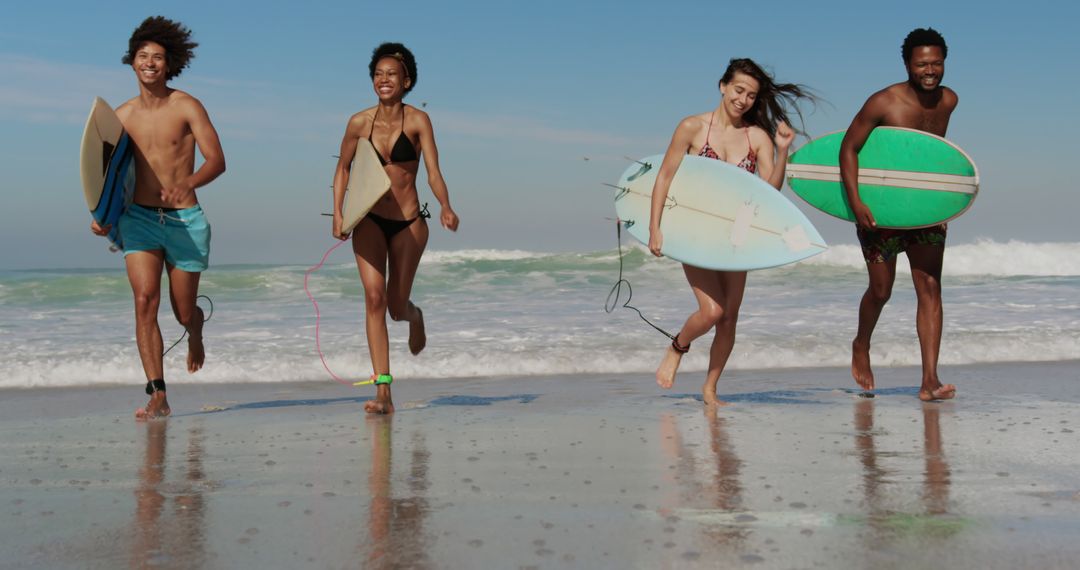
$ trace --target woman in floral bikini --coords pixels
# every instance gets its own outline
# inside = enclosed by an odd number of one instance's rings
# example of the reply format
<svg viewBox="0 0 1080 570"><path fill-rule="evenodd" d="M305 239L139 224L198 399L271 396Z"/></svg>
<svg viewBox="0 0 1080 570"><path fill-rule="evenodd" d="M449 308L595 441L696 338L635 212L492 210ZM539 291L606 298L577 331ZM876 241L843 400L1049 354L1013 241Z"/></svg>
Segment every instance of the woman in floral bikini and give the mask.
<svg viewBox="0 0 1080 570"><path fill-rule="evenodd" d="M722 101L714 111L684 118L677 127L665 155L656 179L652 195L649 248L654 255L660 256L663 243L661 219L672 179L684 156L690 153L731 163L761 177L779 190L783 184L788 150L796 134L789 124L786 106L802 116L796 104L799 99L812 99L806 88L793 84L779 84L751 59L731 59L719 83ZM691 342L717 327L710 351L710 362L702 392L705 404L717 404L716 385L733 348L737 320L747 277L746 271L717 271L683 264L684 272L698 303L698 310L690 315L666 352L656 374L658 384L665 389L672 386L682 355L689 350Z"/></svg>

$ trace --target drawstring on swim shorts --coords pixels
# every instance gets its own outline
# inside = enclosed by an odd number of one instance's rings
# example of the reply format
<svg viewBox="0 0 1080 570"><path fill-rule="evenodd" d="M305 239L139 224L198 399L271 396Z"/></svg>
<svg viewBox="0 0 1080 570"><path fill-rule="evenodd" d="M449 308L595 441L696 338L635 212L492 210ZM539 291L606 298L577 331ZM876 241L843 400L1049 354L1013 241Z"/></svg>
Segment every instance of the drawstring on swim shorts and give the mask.
<svg viewBox="0 0 1080 570"><path fill-rule="evenodd" d="M176 217L170 216L166 213L166 209L159 207L155 208L158 218L158 223L161 225L165 225L167 220L171 220L183 223L188 223L184 219ZM169 212L175 211L174 209L170 209Z"/></svg>

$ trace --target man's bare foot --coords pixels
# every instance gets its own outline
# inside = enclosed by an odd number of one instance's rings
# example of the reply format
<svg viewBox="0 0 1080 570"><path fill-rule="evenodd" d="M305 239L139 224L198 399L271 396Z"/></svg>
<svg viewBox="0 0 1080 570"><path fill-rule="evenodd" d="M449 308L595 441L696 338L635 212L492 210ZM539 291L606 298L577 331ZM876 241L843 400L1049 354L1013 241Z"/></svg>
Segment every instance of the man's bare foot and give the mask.
<svg viewBox="0 0 1080 570"><path fill-rule="evenodd" d="M673 347L669 346L666 350L665 354L656 373L657 384L662 388L666 389L670 389L673 385L676 373L682 358L682 353L677 352Z"/></svg>
<svg viewBox="0 0 1080 570"><path fill-rule="evenodd" d="M863 345L856 340L852 344L852 360L851 369L852 375L857 384L865 390L874 390L874 378L870 363L869 345Z"/></svg>
<svg viewBox="0 0 1080 570"><path fill-rule="evenodd" d="M187 359L187 368L189 373L194 373L201 369L205 360L205 354L202 334L204 321L204 315L201 308L195 307L198 315L197 324L193 325L188 337L189 349Z"/></svg>
<svg viewBox="0 0 1080 570"><path fill-rule="evenodd" d="M426 347L426 334L422 311L418 307L414 305L415 309L420 318L410 322L409 341L409 346L410 352L414 355L418 354Z"/></svg>
<svg viewBox="0 0 1080 570"><path fill-rule="evenodd" d="M164 391L159 391L151 395L149 402L144 408L136 408L135 415L136 420L143 421L161 418L164 418L170 415L171 411Z"/></svg>
<svg viewBox="0 0 1080 570"><path fill-rule="evenodd" d="M940 384L937 388L930 390L920 389L919 394L919 399L923 401L935 401L951 399L955 397L956 387L951 384Z"/></svg>

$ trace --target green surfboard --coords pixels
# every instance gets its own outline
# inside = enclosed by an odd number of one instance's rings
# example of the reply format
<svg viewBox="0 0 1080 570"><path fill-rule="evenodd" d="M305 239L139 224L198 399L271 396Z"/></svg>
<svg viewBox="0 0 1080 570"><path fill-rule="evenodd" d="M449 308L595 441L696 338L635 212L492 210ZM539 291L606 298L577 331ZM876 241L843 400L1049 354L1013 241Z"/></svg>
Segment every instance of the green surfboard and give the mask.
<svg viewBox="0 0 1080 570"><path fill-rule="evenodd" d="M976 165L964 151L946 139L922 131L893 127L878 127L873 130L859 154L859 195L873 214L878 226L885 228L915 228L933 226L954 219L970 208L978 192L979 177ZM839 150L845 131L825 135L808 143L791 155L787 168L788 183L794 192L809 204L826 213L848 221L856 221L839 178Z"/></svg>

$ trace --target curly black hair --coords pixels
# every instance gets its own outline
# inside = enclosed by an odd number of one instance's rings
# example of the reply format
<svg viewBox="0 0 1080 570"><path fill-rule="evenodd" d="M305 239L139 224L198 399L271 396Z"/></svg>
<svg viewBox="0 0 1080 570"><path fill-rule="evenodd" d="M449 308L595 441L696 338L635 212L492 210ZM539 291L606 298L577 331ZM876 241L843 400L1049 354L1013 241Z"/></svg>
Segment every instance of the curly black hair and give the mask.
<svg viewBox="0 0 1080 570"><path fill-rule="evenodd" d="M788 116L788 109L793 110L799 118L803 130L795 130L805 136L802 112L797 103L799 99L805 99L816 106L817 98L807 86L788 83L784 84L776 83L773 77L750 58L732 58L719 82L720 86L730 83L737 72L745 74L755 79L759 84L759 91L751 108L743 115L743 119L749 124L758 126L767 132L771 138L775 136L777 127L780 121L788 123L795 129Z"/></svg>
<svg viewBox="0 0 1080 570"><path fill-rule="evenodd" d="M380 45L373 50L371 59L369 65L369 74L372 80L374 80L376 66L381 59L388 57L396 59L401 63L407 76L410 80L410 84L405 87L404 93L407 94L417 85L417 67L415 59L411 51L400 43L387 42Z"/></svg>
<svg viewBox="0 0 1080 570"><path fill-rule="evenodd" d="M136 52L147 42L153 42L162 46L165 50L168 72L165 80L170 80L177 76L187 67L194 55L194 50L199 44L191 40L191 30L182 24L161 16L153 16L145 19L134 31L130 39L127 52L122 58L122 63L129 65L133 64Z"/></svg>
<svg viewBox="0 0 1080 570"><path fill-rule="evenodd" d="M936 46L941 48L943 57L947 57L947 46L945 40L941 34L932 28L919 28L910 32L906 37L902 46L902 56L905 64L910 63L911 57L913 52L916 47L927 46Z"/></svg>

